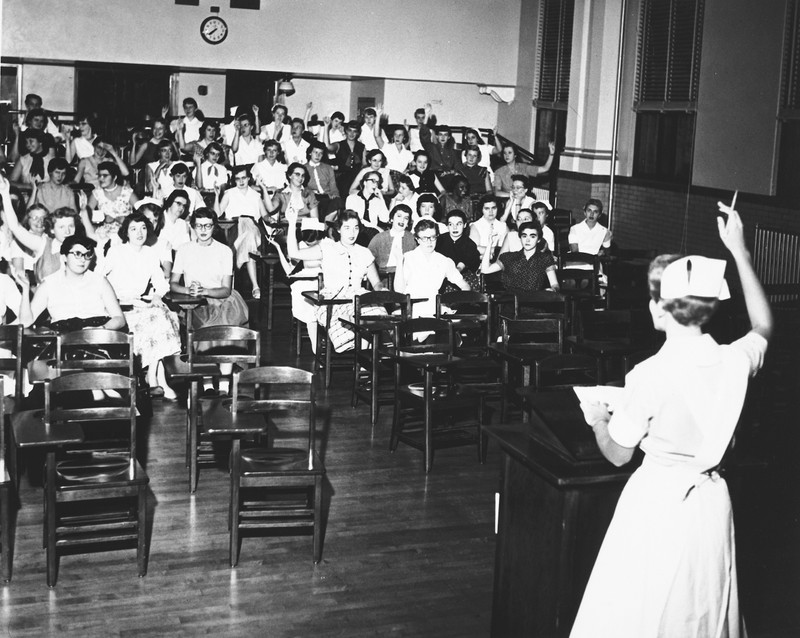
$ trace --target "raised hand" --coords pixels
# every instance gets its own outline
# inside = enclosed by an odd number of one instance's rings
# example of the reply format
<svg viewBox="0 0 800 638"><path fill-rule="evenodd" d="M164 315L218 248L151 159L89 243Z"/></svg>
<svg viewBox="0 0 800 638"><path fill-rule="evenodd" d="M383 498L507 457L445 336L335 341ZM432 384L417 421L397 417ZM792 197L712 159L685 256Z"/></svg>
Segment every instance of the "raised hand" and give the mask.
<svg viewBox="0 0 800 638"><path fill-rule="evenodd" d="M162 118L166 118L169 112L169 105L164 105L161 110L161 116Z"/></svg>
<svg viewBox="0 0 800 638"><path fill-rule="evenodd" d="M87 207L88 203L88 198L85 192L86 191L80 190L78 195L79 207L80 209L84 209Z"/></svg>
<svg viewBox="0 0 800 638"><path fill-rule="evenodd" d="M323 121L326 126L330 126L331 122L331 120L330 116L325 116L323 119Z"/></svg>
<svg viewBox="0 0 800 638"><path fill-rule="evenodd" d="M256 117L259 113L259 106L255 104L254 103L251 107L252 110L255 116L256 114Z"/></svg>
<svg viewBox="0 0 800 638"><path fill-rule="evenodd" d="M720 215L717 220L720 239L733 256L743 255L747 253L746 245L744 237L743 224L737 211L731 207L721 202L717 203L719 211L727 215L727 221Z"/></svg>
<svg viewBox="0 0 800 638"><path fill-rule="evenodd" d="M306 105L306 109L310 111L313 107L313 102L308 102Z"/></svg>
<svg viewBox="0 0 800 638"><path fill-rule="evenodd" d="M4 175L0 172L0 195L6 196L10 194L10 183Z"/></svg>
<svg viewBox="0 0 800 638"><path fill-rule="evenodd" d="M550 154L553 155L555 152L556 148L555 143L551 141L552 142L548 142L548 149Z"/></svg>
<svg viewBox="0 0 800 638"><path fill-rule="evenodd" d="M9 264L9 272L16 283L21 287L23 294L29 293L31 285L30 281L27 275L24 271L17 270L13 265Z"/></svg>

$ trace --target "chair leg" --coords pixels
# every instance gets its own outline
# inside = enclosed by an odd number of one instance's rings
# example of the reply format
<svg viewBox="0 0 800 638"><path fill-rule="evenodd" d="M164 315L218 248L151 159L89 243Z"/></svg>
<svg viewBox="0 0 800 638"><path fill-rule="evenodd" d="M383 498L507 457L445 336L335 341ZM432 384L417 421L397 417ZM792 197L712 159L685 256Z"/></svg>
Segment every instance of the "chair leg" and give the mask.
<svg viewBox="0 0 800 638"><path fill-rule="evenodd" d="M146 485L140 485L138 491L137 504L138 508L137 533L137 553L138 573L139 577L144 577L147 572L146 530Z"/></svg>
<svg viewBox="0 0 800 638"><path fill-rule="evenodd" d="M269 272L268 277L269 286L267 294L267 330L271 332L273 323L274 301L274 267L271 263L268 267Z"/></svg>
<svg viewBox="0 0 800 638"><path fill-rule="evenodd" d="M509 383L509 365L505 360L502 365L502 381L501 402L500 423L506 423L508 410L507 401L508 401Z"/></svg>
<svg viewBox="0 0 800 638"><path fill-rule="evenodd" d="M379 384L380 361L377 354L377 349L373 343L372 358L372 364L370 372L371 376L370 400L371 398L370 411L371 425L374 427L377 421L379 406L378 388Z"/></svg>
<svg viewBox="0 0 800 638"><path fill-rule="evenodd" d="M55 587L57 579L58 559L56 545L56 497L55 474L55 452L48 452L47 468L46 475L47 486L45 492L45 501L47 501L47 512L45 522L45 526L47 537L46 551L47 571L47 585L51 588Z"/></svg>
<svg viewBox="0 0 800 638"><path fill-rule="evenodd" d="M10 486L6 486L0 492L0 540L2 555L1 559L2 563L2 577L4 582L10 582L12 570L12 561L13 557L12 552L11 541L12 535L11 531L10 502L12 498L13 490Z"/></svg>
<svg viewBox="0 0 800 638"><path fill-rule="evenodd" d="M231 453L235 455L231 472L231 480L229 516L229 560L231 568L237 567L239 556L239 545L240 541L239 534L240 492L241 460L240 449L236 439L233 446L236 449Z"/></svg>
<svg viewBox="0 0 800 638"><path fill-rule="evenodd" d="M315 480L314 489L314 517L313 540L313 559L315 564L320 562L321 558L322 542L322 519L321 515L322 507L322 488L323 484L322 477L318 476Z"/></svg>
<svg viewBox="0 0 800 638"><path fill-rule="evenodd" d="M484 432L483 428L484 418L484 397L479 397L477 433L478 435L478 449L479 463L484 464L486 460L488 441L488 437Z"/></svg>
<svg viewBox="0 0 800 638"><path fill-rule="evenodd" d="M353 379L351 397L351 407L354 408L358 406L358 396L357 392L360 384L360 373L359 356L360 347L357 343L354 350L354 362Z"/></svg>

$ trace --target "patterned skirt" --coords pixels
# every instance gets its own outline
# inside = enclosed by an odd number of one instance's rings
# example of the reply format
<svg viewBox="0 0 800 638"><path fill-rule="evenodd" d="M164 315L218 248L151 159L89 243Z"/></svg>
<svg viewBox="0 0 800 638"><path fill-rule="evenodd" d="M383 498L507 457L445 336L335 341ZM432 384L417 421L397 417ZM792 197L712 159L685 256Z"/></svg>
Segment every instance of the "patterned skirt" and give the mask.
<svg viewBox="0 0 800 638"><path fill-rule="evenodd" d="M177 315L164 306L152 306L148 307L136 307L124 313L129 329L134 334L134 351L141 359L142 368L155 364L164 357L179 353L181 349L179 326Z"/></svg>

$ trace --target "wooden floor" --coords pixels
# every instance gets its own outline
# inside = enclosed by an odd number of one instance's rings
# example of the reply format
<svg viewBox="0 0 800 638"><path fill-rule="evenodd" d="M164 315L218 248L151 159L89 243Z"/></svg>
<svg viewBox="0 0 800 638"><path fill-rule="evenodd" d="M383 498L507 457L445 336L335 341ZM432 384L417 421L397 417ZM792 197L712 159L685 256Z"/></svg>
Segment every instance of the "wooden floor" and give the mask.
<svg viewBox="0 0 800 638"><path fill-rule="evenodd" d="M146 464L151 480L150 508L152 519L148 576L137 578L134 550L62 557L57 588L49 591L45 582L45 553L41 546L41 490L23 478L17 528L13 582L0 588L0 635L5 636L294 636L489 636L494 554L494 494L499 484L500 452L493 446L483 467L471 447L437 451L432 475L424 476L421 453L401 445L394 454L388 452L388 408L374 429L369 426L367 406L349 407L349 379L340 372L334 376L334 390L322 398L331 410L324 434L324 456L328 472L328 521L321 564L313 565L311 536L244 538L239 567L228 568L227 476L223 469L202 470L197 495L189 496L183 457L183 412L176 403L158 402L149 427ZM800 554L796 465L783 461L759 480L764 497L746 499L749 511L736 513L742 536L740 551L742 599L752 637L800 636L798 615ZM264 335L267 362L296 364L288 352L288 316L279 315L273 335ZM298 365L309 368L311 358L304 356ZM798 421L781 427L797 429Z"/></svg>

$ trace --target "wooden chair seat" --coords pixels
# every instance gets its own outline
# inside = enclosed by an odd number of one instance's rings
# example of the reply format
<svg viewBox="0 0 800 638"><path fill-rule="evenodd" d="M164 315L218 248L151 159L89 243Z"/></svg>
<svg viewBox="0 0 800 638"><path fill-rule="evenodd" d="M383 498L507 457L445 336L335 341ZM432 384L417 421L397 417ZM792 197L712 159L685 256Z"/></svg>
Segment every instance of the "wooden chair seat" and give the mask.
<svg viewBox="0 0 800 638"><path fill-rule="evenodd" d="M316 451L312 458L312 467L309 469L309 461L308 450L288 448L250 448L242 450L241 455L242 464L241 469L242 475L252 477L256 475L281 474L293 471L303 475L310 473L324 473L325 469Z"/></svg>

